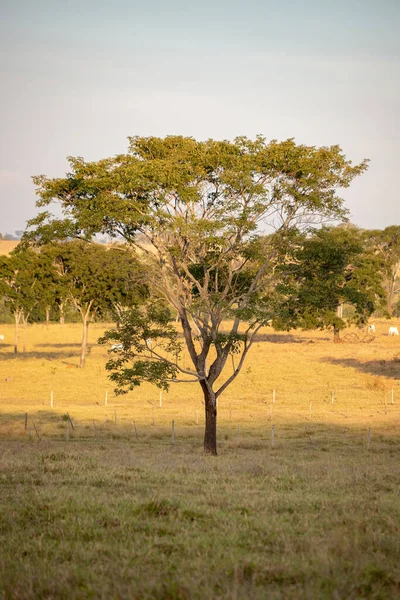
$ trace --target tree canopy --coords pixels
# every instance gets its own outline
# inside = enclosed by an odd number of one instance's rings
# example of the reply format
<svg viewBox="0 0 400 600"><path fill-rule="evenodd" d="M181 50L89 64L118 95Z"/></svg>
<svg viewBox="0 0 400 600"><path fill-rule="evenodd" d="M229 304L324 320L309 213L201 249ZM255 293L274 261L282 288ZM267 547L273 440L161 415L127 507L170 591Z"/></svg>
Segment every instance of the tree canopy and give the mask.
<svg viewBox="0 0 400 600"><path fill-rule="evenodd" d="M363 232L356 228L324 227L309 234L300 233L294 236L290 249L290 257L279 269L279 278L277 282L277 290L280 295L280 302L274 322L277 327L288 328L302 327L306 329L331 327L335 333L335 341L338 340L339 331L345 327L345 323L337 310L339 305L345 304L352 305L354 312L351 321L359 326L365 324L375 308L376 304L384 295L380 268L381 260L373 250L365 245Z"/></svg>

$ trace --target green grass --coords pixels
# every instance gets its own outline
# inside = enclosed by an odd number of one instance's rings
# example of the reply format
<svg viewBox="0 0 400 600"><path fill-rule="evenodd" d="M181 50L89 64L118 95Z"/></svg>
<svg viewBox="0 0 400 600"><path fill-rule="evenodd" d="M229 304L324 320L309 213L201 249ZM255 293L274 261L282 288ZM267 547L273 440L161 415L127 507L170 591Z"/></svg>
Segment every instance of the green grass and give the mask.
<svg viewBox="0 0 400 600"><path fill-rule="evenodd" d="M95 441L43 442L24 441L2 442L0 450L0 597L9 599L88 598L188 599L193 598L397 598L400 593L400 459L400 448L390 439L376 440L374 449L343 444L335 447L306 444L302 439L273 450L269 444L222 442L218 459L203 456L197 439L187 439L173 446L168 443L112 440L102 444Z"/></svg>

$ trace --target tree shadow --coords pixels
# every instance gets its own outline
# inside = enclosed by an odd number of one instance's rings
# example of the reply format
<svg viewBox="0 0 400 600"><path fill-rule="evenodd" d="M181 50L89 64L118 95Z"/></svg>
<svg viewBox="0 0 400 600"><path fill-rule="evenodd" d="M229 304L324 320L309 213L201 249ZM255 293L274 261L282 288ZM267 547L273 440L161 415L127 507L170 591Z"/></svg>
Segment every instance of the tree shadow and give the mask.
<svg viewBox="0 0 400 600"><path fill-rule="evenodd" d="M372 360L363 362L353 358L331 358L326 357L319 360L323 362L355 369L361 372L377 376L382 376L400 380L400 360L396 359L388 360Z"/></svg>
<svg viewBox="0 0 400 600"><path fill-rule="evenodd" d="M35 347L40 348L45 347L64 348L70 348L68 347L75 348L80 348L82 344L78 343L50 343L46 344L35 344Z"/></svg>
<svg viewBox="0 0 400 600"><path fill-rule="evenodd" d="M5 353L0 354L0 361L7 361L16 359L21 361L33 358L37 358L49 360L53 360L66 359L74 357L76 358L78 355L76 351L66 352L38 352L33 351L29 352L20 352L17 354L11 353L3 354Z"/></svg>
<svg viewBox="0 0 400 600"><path fill-rule="evenodd" d="M257 334L255 338L255 342L265 342L283 344L287 343L300 344L308 344L317 343L322 340L323 341L328 341L332 338L326 337L322 337L315 339L305 336L289 334L274 333L270 334L266 334Z"/></svg>
<svg viewBox="0 0 400 600"><path fill-rule="evenodd" d="M64 443L65 431L70 423L69 435L77 441L92 441L94 431L97 442L110 441L109 433L116 434L115 423L98 414L98 407L91 405L84 406L88 413L91 408L93 413L82 418L74 413L74 405L51 410L34 406L26 406L20 411L3 412L0 416L0 443L17 439L21 441L28 438L45 442ZM285 448L309 449L313 451L337 451L345 453L352 447L356 453L369 448L369 428L371 432L371 449L382 450L399 453L399 436L393 427L390 431L387 425L371 426L369 421L361 424L348 423L345 417L340 424L334 424L320 420L306 420L301 418L274 426L276 449ZM270 445L270 439L249 427L246 432L242 431L240 442L235 439L237 434L232 432L232 423L220 423L218 429L219 447L225 450L220 454L226 454L234 441L235 446L243 450L249 449L265 451ZM159 448L163 448L162 440L170 440L170 428L166 426L160 434L159 428L156 432L153 426L141 424L139 434L143 442L154 435L154 441L160 441ZM118 430L124 437L125 443L129 443L129 438L134 438L130 420L120 420ZM200 447L203 437L202 429L192 432L197 439ZM182 446L189 445L192 441L190 436L186 435L182 439ZM227 431L231 432L229 439L224 435Z"/></svg>

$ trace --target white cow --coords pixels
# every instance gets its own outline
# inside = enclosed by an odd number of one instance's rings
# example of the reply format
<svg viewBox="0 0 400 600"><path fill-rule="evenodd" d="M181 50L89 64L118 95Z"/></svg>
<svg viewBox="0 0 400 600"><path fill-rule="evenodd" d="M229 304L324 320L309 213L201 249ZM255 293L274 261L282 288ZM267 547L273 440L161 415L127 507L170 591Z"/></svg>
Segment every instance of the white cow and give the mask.
<svg viewBox="0 0 400 600"><path fill-rule="evenodd" d="M388 331L388 335L391 336L398 336L399 334L398 328L394 326L390 326Z"/></svg>
<svg viewBox="0 0 400 600"><path fill-rule="evenodd" d="M369 326L368 324L367 332L370 333L375 333L376 331L376 329L375 324L370 324Z"/></svg>
<svg viewBox="0 0 400 600"><path fill-rule="evenodd" d="M5 337L4 334L0 334L0 341L4 341Z"/></svg>
<svg viewBox="0 0 400 600"><path fill-rule="evenodd" d="M110 349L110 351L122 350L123 349L123 345L121 344L113 344Z"/></svg>

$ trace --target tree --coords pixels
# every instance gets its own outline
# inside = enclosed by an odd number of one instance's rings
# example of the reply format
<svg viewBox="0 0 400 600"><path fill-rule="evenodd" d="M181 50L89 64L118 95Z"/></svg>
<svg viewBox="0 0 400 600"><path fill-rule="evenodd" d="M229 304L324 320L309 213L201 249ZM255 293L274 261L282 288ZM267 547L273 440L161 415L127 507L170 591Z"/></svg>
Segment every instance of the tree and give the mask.
<svg viewBox="0 0 400 600"><path fill-rule="evenodd" d="M139 259L126 246L120 245L113 245L108 251L109 263L113 265L113 271L115 278L115 282L113 286L113 296L111 300L111 307L116 317L117 328L119 328L124 314L131 308L143 303L144 299L149 296L149 291L144 281L145 277Z"/></svg>
<svg viewBox="0 0 400 600"><path fill-rule="evenodd" d="M115 302L122 301L127 293L125 283L128 276L131 283L135 282L135 271L137 271L137 262L132 255L122 248L109 250L104 246L97 244L88 244L82 241L72 241L55 245L51 250L51 254L62 284L65 296L80 313L82 321L82 336L79 368L83 368L85 363L87 351L89 325L95 315L100 313L106 309L110 309ZM144 287L140 286L137 292L137 298Z"/></svg>
<svg viewBox="0 0 400 600"><path fill-rule="evenodd" d="M34 178L39 197L38 206L44 207L57 200L61 205L65 218L56 220L47 209L30 222L30 231L24 239L38 242L67 236L91 239L95 233L119 236L140 249L147 262L147 279L152 288L178 313L184 340L193 365L190 369L182 368L174 338L168 345L168 324L152 307L135 314L119 333L124 345L117 359L110 365L121 392L144 379L165 387L172 381L190 380L198 382L204 395L205 417L204 449L206 453L216 454L217 399L237 376L259 329L274 315L278 306L273 274L284 258L283 248L290 244L292 229L303 230L322 221L345 218L346 212L336 188L348 187L354 177L366 170L366 161L354 166L347 160L338 146L318 148L296 144L293 140L268 142L261 135L253 141L241 136L233 141L199 141L172 135L164 139L131 137L129 153L95 162L86 162L81 158L69 158L71 170L65 178L52 179L42 176ZM236 359L232 371L227 373L225 367L230 356ZM151 349L146 341L150 322L153 331ZM268 241L260 243L259 234L267 231L271 233ZM157 332L161 346L159 352L155 347Z"/></svg>
<svg viewBox="0 0 400 600"><path fill-rule="evenodd" d="M367 230L363 231L365 242L380 260L379 268L382 276L385 293L385 310L390 318L393 314L396 297L400 290L399 274L400 256L400 226L390 226L382 230Z"/></svg>
<svg viewBox="0 0 400 600"><path fill-rule="evenodd" d="M8 256L0 256L0 292L5 298L6 304L14 316L15 327L14 350L14 354L18 353L19 326L22 320L23 326L23 351L26 352L26 342L25 337L26 327L31 312L37 304L39 300L38 292L36 288L37 265L38 261L37 253L30 250L18 251L14 251Z"/></svg>
<svg viewBox="0 0 400 600"><path fill-rule="evenodd" d="M36 272L36 278L35 289L38 296L38 304L40 309L44 310L46 320L46 324L49 324L50 318L50 311L63 305L65 301L68 292L66 283L56 265L57 245L47 245L42 247L37 257Z"/></svg>
<svg viewBox="0 0 400 600"><path fill-rule="evenodd" d="M339 333L347 325L336 309L346 303L354 308L354 315L349 321L361 326L365 324L375 308L376 302L382 298L384 294L380 269L380 260L372 250L365 247L362 232L356 228L324 227L308 235L300 233L293 238L290 249L291 257L279 269L280 279L277 286L277 290L281 297L274 323L276 327L289 328L301 327L305 329L332 327L334 334L334 342L340 341Z"/></svg>

